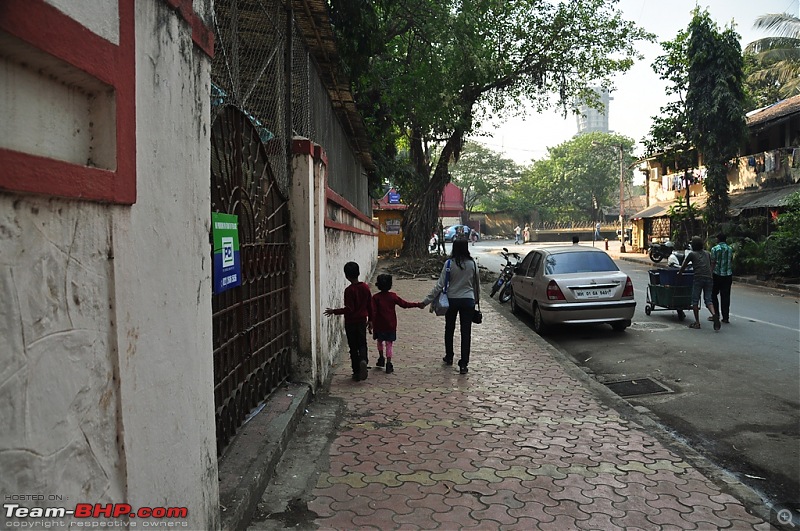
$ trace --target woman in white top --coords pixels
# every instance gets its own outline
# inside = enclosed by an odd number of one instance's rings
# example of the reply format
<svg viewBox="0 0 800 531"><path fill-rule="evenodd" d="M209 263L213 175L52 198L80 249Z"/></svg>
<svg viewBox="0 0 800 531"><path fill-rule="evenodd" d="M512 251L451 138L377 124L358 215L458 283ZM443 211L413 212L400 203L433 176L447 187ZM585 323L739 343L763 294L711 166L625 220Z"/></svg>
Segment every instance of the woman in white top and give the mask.
<svg viewBox="0 0 800 531"><path fill-rule="evenodd" d="M449 308L445 316L445 355L443 360L446 365L452 365L454 356L454 337L456 317L458 316L460 321L461 349L459 362L460 374L466 374L468 370L471 342L471 326L476 303L480 300L480 288L477 264L471 256L469 250L468 242L463 240L457 240L453 242L451 257L449 261L449 277L447 291L447 295L449 302ZM444 288L447 275L448 263L446 263L436 284L426 298L422 301L423 305L427 305L437 298Z"/></svg>

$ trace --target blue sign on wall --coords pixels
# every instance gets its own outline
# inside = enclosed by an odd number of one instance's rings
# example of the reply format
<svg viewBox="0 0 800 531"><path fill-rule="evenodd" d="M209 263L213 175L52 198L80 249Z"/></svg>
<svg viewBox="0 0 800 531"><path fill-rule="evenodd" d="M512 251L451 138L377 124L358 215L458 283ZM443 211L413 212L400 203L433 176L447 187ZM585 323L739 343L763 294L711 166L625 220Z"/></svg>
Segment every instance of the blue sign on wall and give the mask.
<svg viewBox="0 0 800 531"><path fill-rule="evenodd" d="M240 253L238 237L238 217L234 215L218 213L212 213L212 231L214 246L213 280L214 284L213 293L218 294L241 284L241 274Z"/></svg>
<svg viewBox="0 0 800 531"><path fill-rule="evenodd" d="M389 191L388 194L388 203L391 204L400 204L400 194L394 191Z"/></svg>

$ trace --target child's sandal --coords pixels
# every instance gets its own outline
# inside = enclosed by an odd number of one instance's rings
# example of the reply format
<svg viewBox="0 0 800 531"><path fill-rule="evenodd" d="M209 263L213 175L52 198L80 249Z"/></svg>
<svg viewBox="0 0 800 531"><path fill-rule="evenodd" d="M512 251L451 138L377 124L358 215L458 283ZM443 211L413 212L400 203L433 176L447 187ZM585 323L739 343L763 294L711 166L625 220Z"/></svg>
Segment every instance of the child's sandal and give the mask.
<svg viewBox="0 0 800 531"><path fill-rule="evenodd" d="M688 328L695 329L700 329L701 327L700 323L699 323L696 322L689 325L688 324Z"/></svg>

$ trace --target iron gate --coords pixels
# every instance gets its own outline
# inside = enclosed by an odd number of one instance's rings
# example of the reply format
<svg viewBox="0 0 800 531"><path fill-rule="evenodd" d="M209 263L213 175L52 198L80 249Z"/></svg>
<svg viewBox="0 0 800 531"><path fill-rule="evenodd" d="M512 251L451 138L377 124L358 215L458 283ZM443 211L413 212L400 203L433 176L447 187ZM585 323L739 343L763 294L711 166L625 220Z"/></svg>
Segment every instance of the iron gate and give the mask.
<svg viewBox="0 0 800 531"><path fill-rule="evenodd" d="M257 129L245 113L232 106L225 106L218 111L212 126L211 149L211 210L238 215L242 285L212 296L214 384L218 454L223 451L250 411L287 378L290 369L289 218L287 199L279 189Z"/></svg>

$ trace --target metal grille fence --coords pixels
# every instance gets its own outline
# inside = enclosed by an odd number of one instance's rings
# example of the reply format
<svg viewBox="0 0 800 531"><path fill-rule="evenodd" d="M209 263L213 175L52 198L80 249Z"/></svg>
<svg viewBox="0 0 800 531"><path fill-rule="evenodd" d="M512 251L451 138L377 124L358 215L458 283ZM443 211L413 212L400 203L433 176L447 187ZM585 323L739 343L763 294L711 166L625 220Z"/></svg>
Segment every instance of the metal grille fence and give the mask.
<svg viewBox="0 0 800 531"><path fill-rule="evenodd" d="M212 69L212 82L217 93L216 102L235 105L246 112L258 129L266 147L272 169L283 190L287 190L290 181L289 163L292 135L303 136L322 146L328 157L328 185L364 213L371 214L371 204L363 164L357 156L332 105L329 92L321 80L321 74L294 19L289 23L287 6L280 0L214 0L214 21L217 43ZM290 68L285 67L290 56ZM336 69L337 64L327 66Z"/></svg>
<svg viewBox="0 0 800 531"><path fill-rule="evenodd" d="M227 106L219 110L212 127L211 192L211 211L238 215L242 284L212 297L213 330L214 384L218 450L220 454L249 412L288 376L290 369L291 328L289 290L289 226L288 203L273 178L259 132L252 124L248 116L232 106Z"/></svg>
<svg viewBox="0 0 800 531"><path fill-rule="evenodd" d="M371 212L362 166L348 142L348 137L332 104L333 93L340 112L352 99L343 102L342 96L350 93L335 81L336 58L324 0L316 0L214 0L214 21L217 43L212 69L212 109L216 116L212 127L212 158L211 177L212 211L238 214L243 285L213 296L214 385L217 427L218 450L221 454L250 411L289 376L291 343L288 203L286 198L290 183L291 141L294 135L306 137L326 149L328 160L328 185L367 215ZM314 58L321 52L328 61L324 84ZM299 4L298 17L291 18L293 4ZM317 52L306 46L310 37Z"/></svg>

